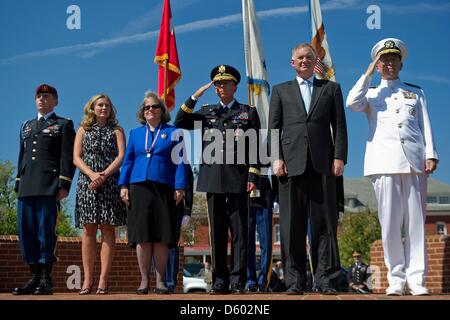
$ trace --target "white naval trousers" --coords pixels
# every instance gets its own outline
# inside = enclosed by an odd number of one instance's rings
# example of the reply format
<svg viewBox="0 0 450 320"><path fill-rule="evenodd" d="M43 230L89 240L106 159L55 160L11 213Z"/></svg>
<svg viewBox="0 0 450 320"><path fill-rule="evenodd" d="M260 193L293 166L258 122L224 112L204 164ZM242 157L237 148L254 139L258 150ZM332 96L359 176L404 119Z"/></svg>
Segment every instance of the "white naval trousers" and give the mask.
<svg viewBox="0 0 450 320"><path fill-rule="evenodd" d="M385 264L388 270L388 281L390 286L404 286L406 281L410 285L414 284L423 285L427 267L427 259L425 233L426 203L427 190L427 174L406 174L370 175L378 203L378 216L382 232L382 241ZM402 240L402 227L404 227L404 244Z"/></svg>

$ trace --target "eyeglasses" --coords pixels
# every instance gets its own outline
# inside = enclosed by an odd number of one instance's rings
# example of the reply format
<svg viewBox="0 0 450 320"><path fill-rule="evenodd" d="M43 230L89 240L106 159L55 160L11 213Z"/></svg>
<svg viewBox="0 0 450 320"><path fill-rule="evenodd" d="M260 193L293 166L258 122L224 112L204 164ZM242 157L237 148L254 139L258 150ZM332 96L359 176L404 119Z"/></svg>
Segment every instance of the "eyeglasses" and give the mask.
<svg viewBox="0 0 450 320"><path fill-rule="evenodd" d="M161 107L161 105L159 104L155 104L153 105L145 105L144 107L144 111L147 111L151 109L153 110L160 109Z"/></svg>

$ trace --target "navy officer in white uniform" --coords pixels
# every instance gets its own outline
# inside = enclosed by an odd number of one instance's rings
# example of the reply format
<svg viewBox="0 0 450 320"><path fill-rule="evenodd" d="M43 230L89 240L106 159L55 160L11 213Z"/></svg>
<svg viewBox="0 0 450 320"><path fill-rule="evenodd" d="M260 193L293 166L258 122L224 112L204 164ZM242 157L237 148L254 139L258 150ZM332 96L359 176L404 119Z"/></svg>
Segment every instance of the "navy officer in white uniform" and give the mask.
<svg viewBox="0 0 450 320"><path fill-rule="evenodd" d="M382 231L382 240L385 264L388 270L388 280L389 286L386 291L386 295L404 295L406 283L412 295L425 295L429 293L424 285L427 263L425 232L424 228L426 213L427 178L436 168L438 160L425 98L423 90L418 86L403 82L398 78L407 54L407 48L403 41L393 38L389 38L380 41L374 46L371 53L372 61L367 70L356 83L347 96L347 106L357 112L365 112L369 123L369 134L367 140L364 165L364 175L371 179L378 203L378 215ZM375 87L370 87L374 68L381 74L381 83ZM402 225L405 231L405 243L402 242Z"/></svg>

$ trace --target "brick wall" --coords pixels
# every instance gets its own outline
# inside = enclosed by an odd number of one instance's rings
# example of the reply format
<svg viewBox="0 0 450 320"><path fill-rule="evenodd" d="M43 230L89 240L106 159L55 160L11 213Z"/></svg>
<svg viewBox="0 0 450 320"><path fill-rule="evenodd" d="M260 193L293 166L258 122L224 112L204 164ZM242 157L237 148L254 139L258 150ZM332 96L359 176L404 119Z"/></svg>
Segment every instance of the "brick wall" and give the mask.
<svg viewBox="0 0 450 320"><path fill-rule="evenodd" d="M81 253L81 238L75 237L70 238L66 237L59 237L57 245L56 254L59 260L54 265L52 274L55 292L79 292L83 279L83 273ZM0 292L11 292L12 288L24 285L30 278L29 268L22 260L17 236L0 236ZM109 292L134 292L140 284L140 274L135 249L131 249L124 241L116 241L116 250L114 259L109 278ZM98 280L100 273L100 242L97 245L97 255L95 265L95 273L94 286L98 285ZM178 284L177 291L182 291L182 272L178 273ZM184 260L184 255L180 253L180 270L183 270ZM155 280L153 272L150 281L152 290L155 286ZM183 253L183 248L180 248L180 252Z"/></svg>
<svg viewBox="0 0 450 320"><path fill-rule="evenodd" d="M442 293L450 293L450 236L430 235L426 237L427 241L428 265L428 274L426 277L426 286L433 294ZM384 293L388 285L387 280L387 270L384 263L383 250L381 240L376 240L371 246L371 266L374 267L381 272L374 274L373 280L376 284L373 291L376 293Z"/></svg>
<svg viewBox="0 0 450 320"><path fill-rule="evenodd" d="M444 215L436 215L430 216L432 215L427 215L425 223L425 231L427 235L436 235L437 233L437 228L436 223L439 222L445 222L447 226L448 232L450 232L450 215L446 215L442 214Z"/></svg>

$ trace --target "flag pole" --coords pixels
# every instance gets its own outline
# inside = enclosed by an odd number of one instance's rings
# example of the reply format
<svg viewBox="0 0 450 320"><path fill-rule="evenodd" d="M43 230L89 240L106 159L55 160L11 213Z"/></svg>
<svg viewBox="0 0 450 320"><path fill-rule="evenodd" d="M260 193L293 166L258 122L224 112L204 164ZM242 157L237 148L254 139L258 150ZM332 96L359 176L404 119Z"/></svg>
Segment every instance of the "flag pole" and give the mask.
<svg viewBox="0 0 450 320"><path fill-rule="evenodd" d="M164 89L162 98L162 102L163 101L165 105L166 103L167 87L168 69L168 60L167 58L164 62Z"/></svg>
<svg viewBox="0 0 450 320"><path fill-rule="evenodd" d="M170 52L171 54L170 45L170 38L169 36L165 38L166 42L167 54L167 58L164 62L164 88L163 101L167 106L166 101L166 97L168 93L167 91L168 75L168 64L170 60ZM171 31L171 18L170 16L169 25L169 34ZM168 9L170 8L170 0L168 0L168 8L165 9Z"/></svg>

